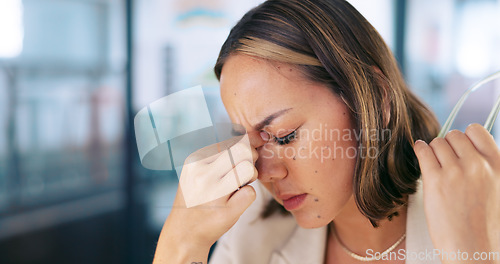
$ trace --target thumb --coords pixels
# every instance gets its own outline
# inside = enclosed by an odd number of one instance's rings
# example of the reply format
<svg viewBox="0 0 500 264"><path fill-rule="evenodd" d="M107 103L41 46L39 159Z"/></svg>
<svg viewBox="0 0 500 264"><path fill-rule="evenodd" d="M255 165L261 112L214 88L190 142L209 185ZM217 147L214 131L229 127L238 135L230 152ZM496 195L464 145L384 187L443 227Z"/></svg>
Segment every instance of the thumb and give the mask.
<svg viewBox="0 0 500 264"><path fill-rule="evenodd" d="M254 202L256 198L256 194L255 190L252 186L248 185L245 185L233 194L229 199L227 203L228 206L232 212L233 213L238 215L239 216Z"/></svg>

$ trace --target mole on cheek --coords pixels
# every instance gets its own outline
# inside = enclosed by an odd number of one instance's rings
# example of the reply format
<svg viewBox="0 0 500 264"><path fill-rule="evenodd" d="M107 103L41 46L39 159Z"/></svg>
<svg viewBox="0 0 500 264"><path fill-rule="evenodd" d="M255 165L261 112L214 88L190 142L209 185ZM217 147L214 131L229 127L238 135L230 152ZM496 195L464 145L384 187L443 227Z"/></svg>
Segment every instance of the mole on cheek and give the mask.
<svg viewBox="0 0 500 264"><path fill-rule="evenodd" d="M296 156L295 157L294 155L293 160L296 160Z"/></svg>
<svg viewBox="0 0 500 264"><path fill-rule="evenodd" d="M317 202L320 200L317 198L315 198L314 201Z"/></svg>
<svg viewBox="0 0 500 264"><path fill-rule="evenodd" d="M316 171L315 169L315 173L318 173L317 169Z"/></svg>
<svg viewBox="0 0 500 264"><path fill-rule="evenodd" d="M319 216L318 214L317 218L321 218L320 214Z"/></svg>

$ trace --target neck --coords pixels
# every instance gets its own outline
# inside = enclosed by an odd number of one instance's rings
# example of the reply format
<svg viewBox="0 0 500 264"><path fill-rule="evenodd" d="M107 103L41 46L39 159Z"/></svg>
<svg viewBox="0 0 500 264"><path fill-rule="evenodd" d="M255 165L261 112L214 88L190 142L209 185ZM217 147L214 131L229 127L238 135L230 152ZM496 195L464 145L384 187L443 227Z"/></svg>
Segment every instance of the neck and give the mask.
<svg viewBox="0 0 500 264"><path fill-rule="evenodd" d="M407 211L405 206L399 211L399 215L393 217L391 221L385 219L378 222L378 227L374 228L368 219L362 215L356 205L353 196L351 198L342 211L334 220L331 224L334 224L336 234L344 246L348 248L351 251L362 256L366 256L366 250L371 249L375 252L383 252L401 238L401 237L406 231L406 223ZM331 231L330 233L331 237L333 234Z"/></svg>

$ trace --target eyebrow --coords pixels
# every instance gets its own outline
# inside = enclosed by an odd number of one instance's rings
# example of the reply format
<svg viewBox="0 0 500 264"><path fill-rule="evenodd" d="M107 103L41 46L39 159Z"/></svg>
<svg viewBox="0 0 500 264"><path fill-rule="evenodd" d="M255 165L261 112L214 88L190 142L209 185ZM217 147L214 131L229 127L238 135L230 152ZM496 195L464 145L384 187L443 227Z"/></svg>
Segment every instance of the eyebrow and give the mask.
<svg viewBox="0 0 500 264"><path fill-rule="evenodd" d="M287 108L289 109L284 109L276 112L268 116L260 122L255 125L254 128L256 131L260 131L261 130L266 126L267 126L272 123L275 119L281 116L293 108Z"/></svg>

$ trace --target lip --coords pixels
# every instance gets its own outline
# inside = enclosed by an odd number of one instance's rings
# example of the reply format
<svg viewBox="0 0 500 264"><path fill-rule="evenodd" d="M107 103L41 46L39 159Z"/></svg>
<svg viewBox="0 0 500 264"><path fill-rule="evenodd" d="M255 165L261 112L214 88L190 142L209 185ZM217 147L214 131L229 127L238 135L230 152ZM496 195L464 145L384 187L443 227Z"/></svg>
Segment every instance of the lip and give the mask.
<svg viewBox="0 0 500 264"><path fill-rule="evenodd" d="M301 194L297 194L299 195L294 194L290 195L281 195L277 197L283 201L283 206L284 206L286 210L290 211L298 209L304 202L307 195L308 194L305 193Z"/></svg>

